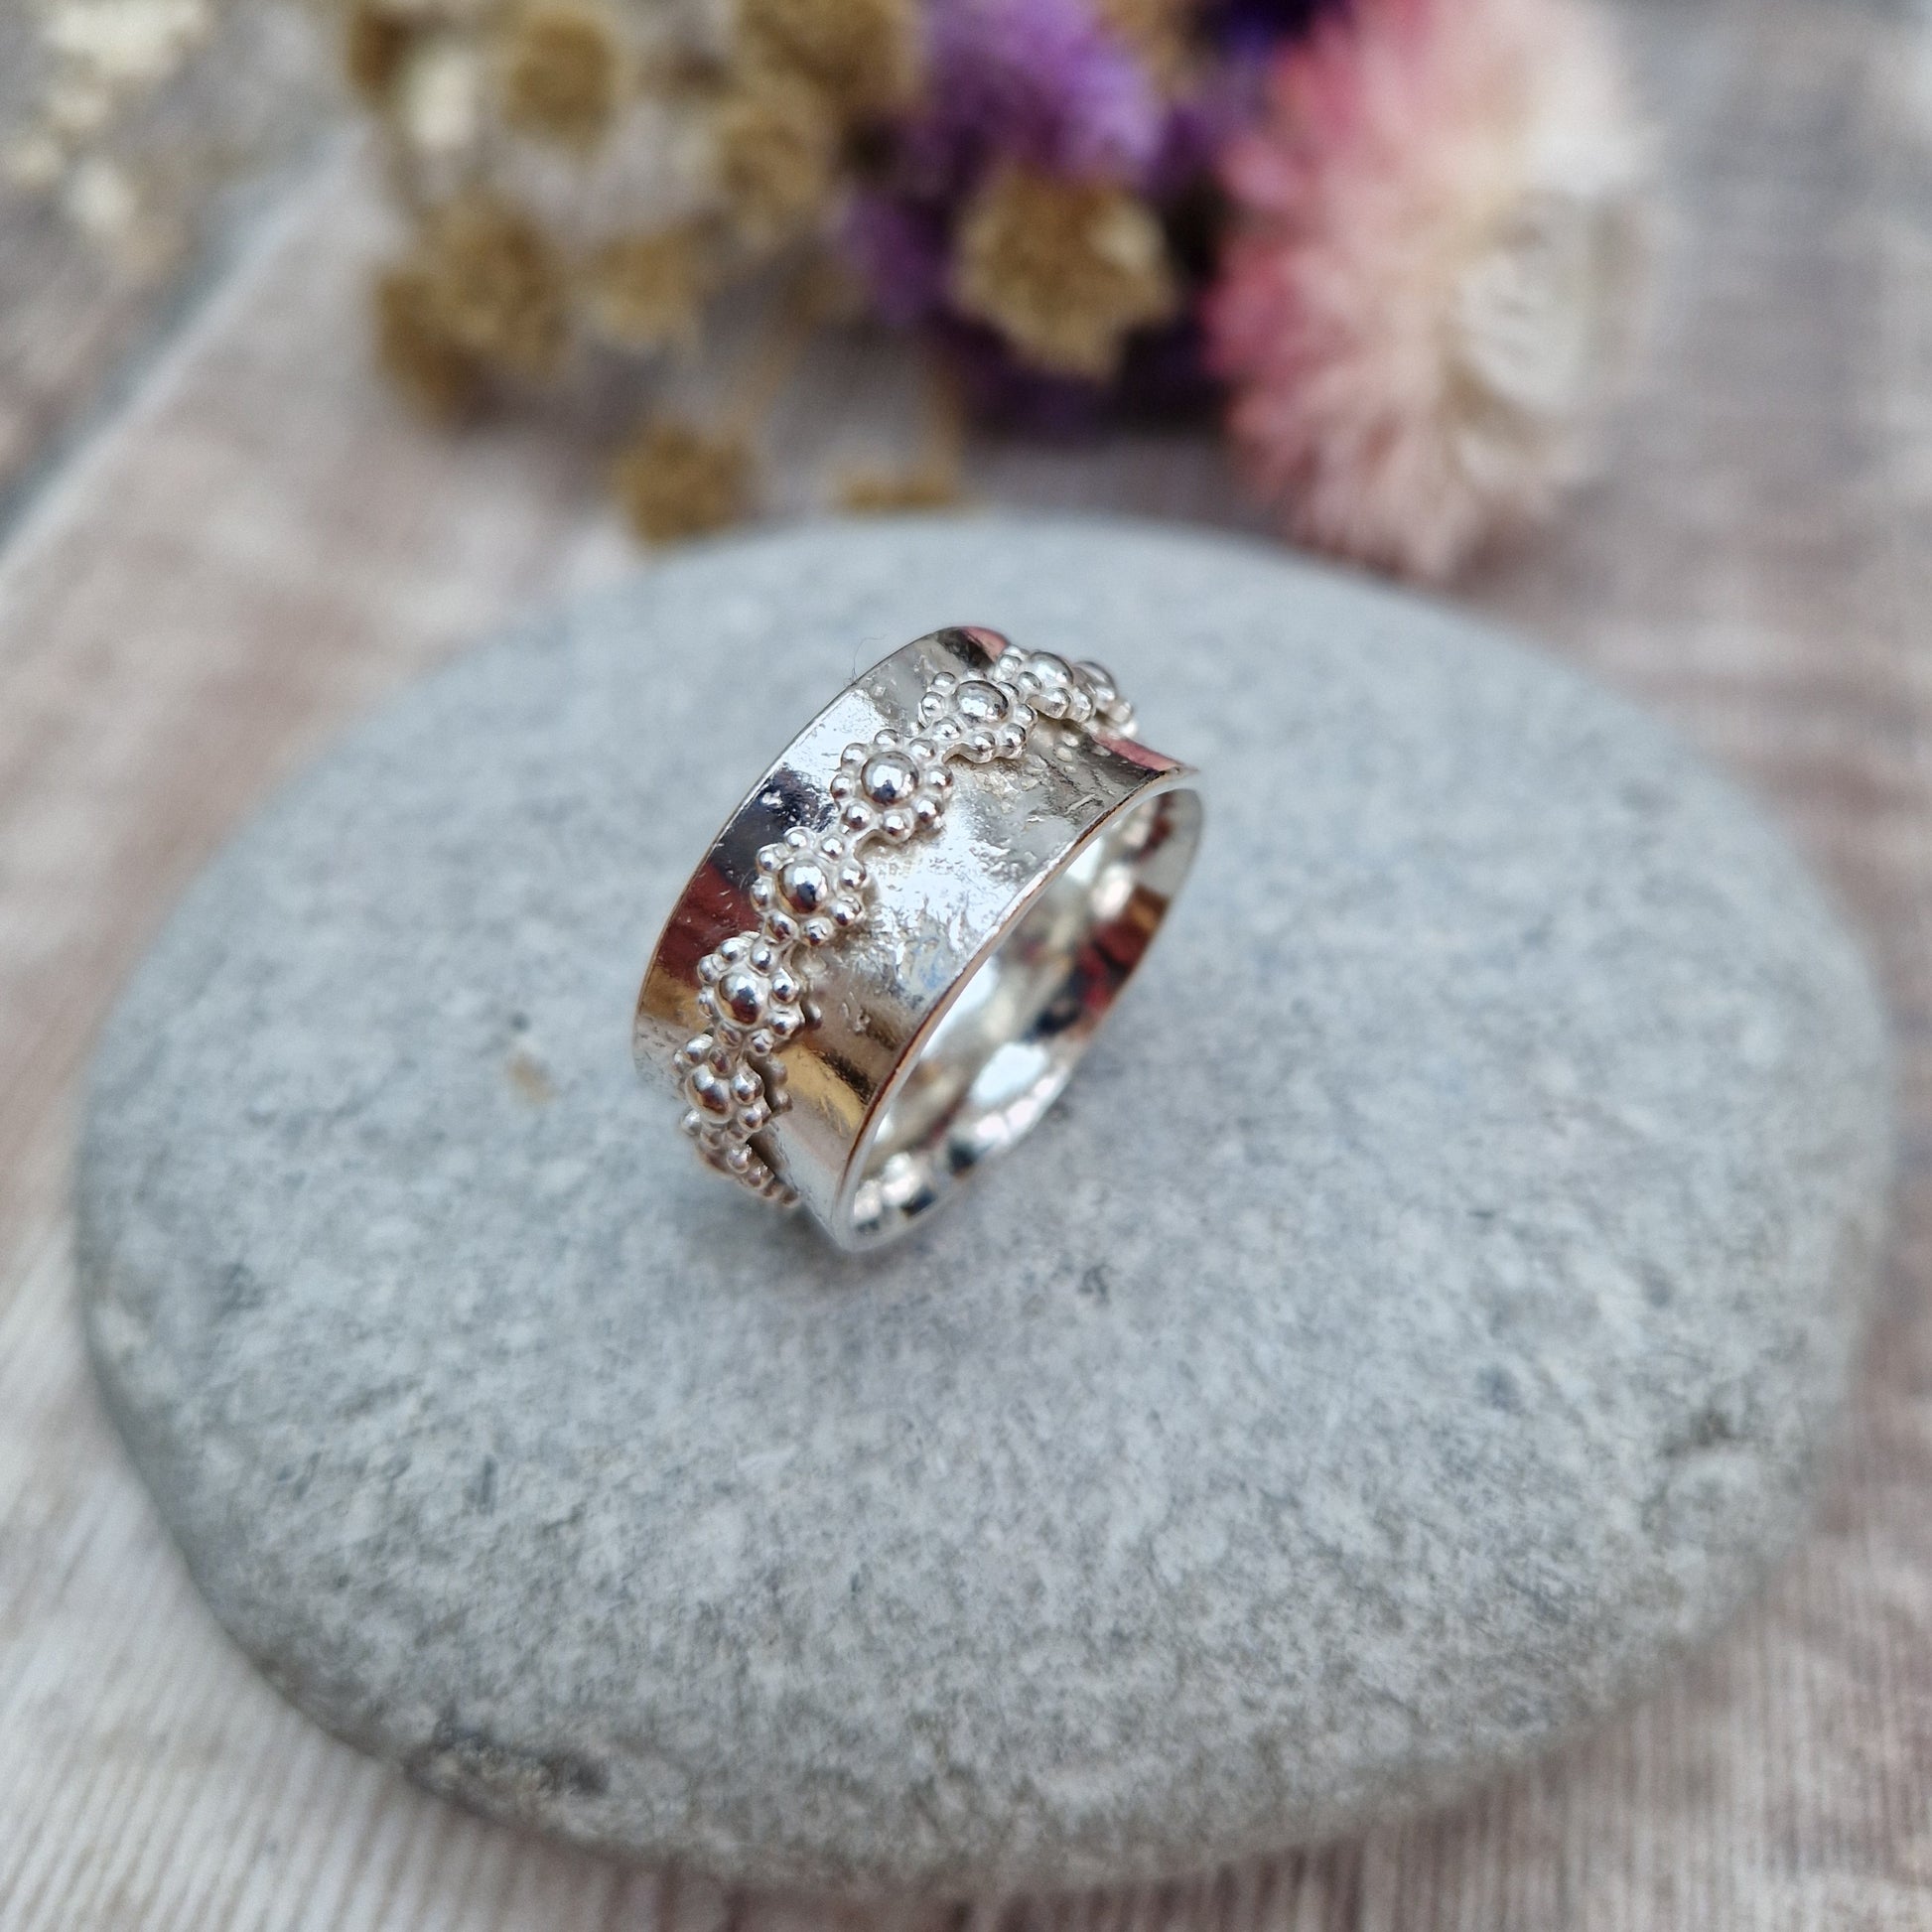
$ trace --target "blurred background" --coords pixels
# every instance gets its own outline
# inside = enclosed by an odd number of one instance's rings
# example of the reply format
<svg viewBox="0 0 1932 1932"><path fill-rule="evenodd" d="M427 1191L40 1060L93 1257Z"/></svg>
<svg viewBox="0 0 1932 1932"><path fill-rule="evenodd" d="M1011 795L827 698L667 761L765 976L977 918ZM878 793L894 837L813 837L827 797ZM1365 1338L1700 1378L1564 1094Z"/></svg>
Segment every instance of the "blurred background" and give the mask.
<svg viewBox="0 0 1932 1932"><path fill-rule="evenodd" d="M1362 1L1373 30L1308 6L944 8L952 86L933 93L891 53L910 5L496 9L209 0L22 0L0 18L0 1923L10 1927L651 1927L811 1913L595 1863L460 1817L307 1726L224 1644L201 1610L93 1403L69 1301L65 1196L76 1080L104 1008L181 887L255 800L358 711L516 611L639 566L666 542L768 517L1029 504L1176 518L1322 549L1513 623L1666 716L1768 801L1848 906L1879 964L1897 1019L1906 1138L1889 1293L1844 1476L1814 1543L1761 1608L1659 1702L1471 1809L1197 1887L1014 1912L1322 1927L1927 1927L1932 1918L1932 1340L1927 1330L1932 683L1923 643L1932 536L1932 15L1901 0L1607 0L1599 7ZM1412 274L1418 234L1460 236L1436 280Z"/></svg>

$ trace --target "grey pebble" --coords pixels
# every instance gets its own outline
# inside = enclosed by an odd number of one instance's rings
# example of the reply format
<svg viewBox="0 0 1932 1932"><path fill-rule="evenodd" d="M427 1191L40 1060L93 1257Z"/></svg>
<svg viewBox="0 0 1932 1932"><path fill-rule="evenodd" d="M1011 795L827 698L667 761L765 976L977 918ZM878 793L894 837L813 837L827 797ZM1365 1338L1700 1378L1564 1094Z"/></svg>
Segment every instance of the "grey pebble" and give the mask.
<svg viewBox="0 0 1932 1932"><path fill-rule="evenodd" d="M642 1859L822 1891L1068 1885L1194 1870L1454 1795L1642 1690L1734 1610L1797 1536L1841 1414L1881 1233L1890 1150L1882 1023L1858 951L1783 843L1731 788L1623 703L1449 612L1250 546L1133 525L980 519L808 528L704 547L469 656L376 717L271 806L195 887L128 992L99 1049L77 1173L78 1256L90 1338L111 1409L209 1605L279 1687L327 1726L472 1806ZM850 676L908 636L977 621L1117 671L1156 745L1204 768L1210 819L1194 882L1067 1096L1025 1146L911 1246L856 1264L703 1173L626 1058L627 1015L645 955L691 864L765 759Z"/></svg>

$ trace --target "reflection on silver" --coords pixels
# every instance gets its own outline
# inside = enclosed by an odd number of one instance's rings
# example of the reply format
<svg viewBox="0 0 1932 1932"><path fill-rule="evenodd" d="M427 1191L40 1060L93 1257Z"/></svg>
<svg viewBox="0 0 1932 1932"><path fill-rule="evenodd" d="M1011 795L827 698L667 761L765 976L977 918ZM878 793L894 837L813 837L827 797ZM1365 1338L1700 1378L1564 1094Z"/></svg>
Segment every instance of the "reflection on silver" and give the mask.
<svg viewBox="0 0 1932 1932"><path fill-rule="evenodd" d="M1017 1143L1050 1105L1153 937L1194 855L1201 809L1187 769L1134 742L1132 714L1104 669L1019 649L991 629L958 626L915 640L861 677L799 736L741 805L688 885L659 941L639 993L633 1040L637 1062L675 1083L686 1129L705 1161L775 1204L804 1203L841 1247L875 1247L910 1229L983 1160Z"/></svg>

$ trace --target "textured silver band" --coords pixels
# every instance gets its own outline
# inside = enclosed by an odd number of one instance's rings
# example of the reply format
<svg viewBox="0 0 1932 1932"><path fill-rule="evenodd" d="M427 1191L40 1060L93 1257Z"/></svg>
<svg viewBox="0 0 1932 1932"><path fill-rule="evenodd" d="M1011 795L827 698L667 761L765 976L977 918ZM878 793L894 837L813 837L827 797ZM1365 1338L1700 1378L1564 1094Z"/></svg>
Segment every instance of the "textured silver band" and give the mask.
<svg viewBox="0 0 1932 1932"><path fill-rule="evenodd" d="M735 813L690 881L657 945L639 993L633 1041L639 1068L668 1076L683 1102L682 1124L706 1162L773 1203L803 1202L842 1247L873 1247L907 1230L982 1160L1019 1140L1051 1102L1152 937L1193 858L1201 812L1187 769L1134 742L1132 713L1103 668L1022 650L985 627L950 627L903 646L854 683L794 741Z"/></svg>

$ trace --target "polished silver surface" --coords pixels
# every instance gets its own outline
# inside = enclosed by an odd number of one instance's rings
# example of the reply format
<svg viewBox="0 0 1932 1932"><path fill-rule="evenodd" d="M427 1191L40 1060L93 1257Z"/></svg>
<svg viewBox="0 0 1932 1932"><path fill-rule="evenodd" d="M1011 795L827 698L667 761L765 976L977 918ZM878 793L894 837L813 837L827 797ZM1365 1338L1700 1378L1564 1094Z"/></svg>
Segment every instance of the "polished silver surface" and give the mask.
<svg viewBox="0 0 1932 1932"><path fill-rule="evenodd" d="M1134 741L1132 712L1102 667L1021 650L989 628L941 629L895 652L849 687L801 733L741 804L688 884L660 938L639 992L633 1039L637 1063L675 1086L685 1128L708 1163L774 1204L802 1202L841 1247L875 1247L910 1229L983 1161L1018 1142L1053 1101L1158 928L1192 860L1202 815L1189 769Z"/></svg>

